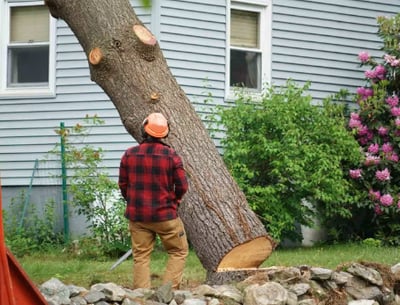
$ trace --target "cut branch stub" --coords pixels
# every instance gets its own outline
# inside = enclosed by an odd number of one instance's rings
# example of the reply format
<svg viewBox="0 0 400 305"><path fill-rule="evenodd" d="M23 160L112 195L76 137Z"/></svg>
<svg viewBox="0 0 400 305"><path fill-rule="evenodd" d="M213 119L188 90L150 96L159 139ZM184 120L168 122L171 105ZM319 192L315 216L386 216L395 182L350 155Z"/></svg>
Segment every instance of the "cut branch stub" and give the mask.
<svg viewBox="0 0 400 305"><path fill-rule="evenodd" d="M92 49L89 54L89 61L92 65L96 65L99 64L103 57L103 55L101 49L97 47L96 47Z"/></svg>
<svg viewBox="0 0 400 305"><path fill-rule="evenodd" d="M147 61L153 61L155 58L155 47L157 43L157 41L154 35L146 28L143 25L137 24L133 26L133 31L136 36L138 39L138 43L135 45L136 49L141 57Z"/></svg>

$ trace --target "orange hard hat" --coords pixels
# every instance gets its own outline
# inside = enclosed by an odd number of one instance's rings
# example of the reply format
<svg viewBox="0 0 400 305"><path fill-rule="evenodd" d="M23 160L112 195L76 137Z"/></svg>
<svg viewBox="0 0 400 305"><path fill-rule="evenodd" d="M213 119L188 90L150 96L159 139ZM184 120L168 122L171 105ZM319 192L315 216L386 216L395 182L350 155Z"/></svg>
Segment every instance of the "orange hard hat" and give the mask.
<svg viewBox="0 0 400 305"><path fill-rule="evenodd" d="M169 132L169 128L167 119L165 118L163 114L159 113L151 113L143 122L143 126L144 130L148 135L153 137L156 138L163 138L167 136Z"/></svg>

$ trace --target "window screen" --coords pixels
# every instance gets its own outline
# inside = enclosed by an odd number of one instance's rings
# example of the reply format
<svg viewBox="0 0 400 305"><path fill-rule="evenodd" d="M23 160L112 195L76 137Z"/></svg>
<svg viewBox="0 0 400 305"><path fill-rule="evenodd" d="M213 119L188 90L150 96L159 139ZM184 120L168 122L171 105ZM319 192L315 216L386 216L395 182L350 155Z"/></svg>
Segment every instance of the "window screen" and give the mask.
<svg viewBox="0 0 400 305"><path fill-rule="evenodd" d="M48 9L44 6L18 6L10 8L10 41L8 47L8 54L7 85L11 87L31 85L40 84L38 85L48 84L49 78L49 14Z"/></svg>
<svg viewBox="0 0 400 305"><path fill-rule="evenodd" d="M231 28L230 37L231 41L230 62L230 86L245 87L255 89L260 89L261 85L261 53L259 50L259 13L255 12L232 9L231 12Z"/></svg>

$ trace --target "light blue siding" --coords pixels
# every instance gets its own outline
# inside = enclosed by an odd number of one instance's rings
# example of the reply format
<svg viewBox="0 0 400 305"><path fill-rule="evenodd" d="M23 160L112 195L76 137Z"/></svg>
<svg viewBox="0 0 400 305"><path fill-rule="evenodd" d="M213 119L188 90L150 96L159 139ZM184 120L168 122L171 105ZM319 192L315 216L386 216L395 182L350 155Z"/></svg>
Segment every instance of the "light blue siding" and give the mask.
<svg viewBox="0 0 400 305"><path fill-rule="evenodd" d="M377 16L389 16L400 12L400 1L382 1L330 0L324 1L308 0L304 1L292 0L274 0L273 5L272 58L272 82L276 84L284 84L289 77L301 84L307 81L311 81L311 93L316 100L325 98L330 94L337 92L341 89L347 89L354 94L357 87L363 85L363 74L364 68L360 68L357 56L360 51L366 50L373 56L382 56L380 49L382 45L377 35L377 25L376 20Z"/></svg>
<svg viewBox="0 0 400 305"><path fill-rule="evenodd" d="M91 81L86 56L77 40L64 21L58 20L57 24L56 37L56 96L51 98L32 98L8 99L0 96L0 171L3 186L28 186L35 160L41 160L60 140L54 131L62 121L68 127L82 120L86 114L92 115L96 114L106 122L105 126L95 127L87 142L105 150L104 164L112 177L116 178L121 154L133 141L124 128L115 107L101 88ZM318 100L347 87L351 92L363 83L363 75L356 56L361 50L368 50L372 55L380 56L381 43L377 35L376 17L380 15L392 15L400 11L400 1L314 0L274 0L272 10L272 30L271 79L274 84L284 84L289 77L300 83L311 81L311 93ZM157 37L171 71L192 102L199 114L208 113L215 105L224 103L226 79L227 15L227 0L153 0L153 9L141 7L139 0L131 1L138 16ZM60 160L41 162L35 176L34 185L56 185L61 182L52 176L60 171ZM213 101L204 103L211 93ZM221 135L214 138L217 144Z"/></svg>
<svg viewBox="0 0 400 305"><path fill-rule="evenodd" d="M29 98L23 99L10 99L0 98L0 168L3 186L29 185L35 159L43 160L45 156L60 140L54 131L59 127L60 122L64 122L67 127L75 124L83 119L86 114L92 115L96 114L106 122L105 126L94 128L87 142L97 147L102 147L105 152L104 165L113 177L117 176L120 157L125 149L135 142L126 132L112 103L100 87L90 80L90 74L86 56L74 35L65 22L58 20L56 34L56 97L44 99ZM141 1L131 1L140 20L153 31L158 33L158 39L173 73L182 87L195 104L206 96L205 80L212 84L212 92L221 104L224 93L225 63L226 0L210 1L170 1L162 0L159 8L154 10L140 6ZM59 171L60 164L59 160L48 162L40 162L39 169L35 173L34 185L48 185L61 183L52 176ZM151 13L159 11L159 18L152 18Z"/></svg>
<svg viewBox="0 0 400 305"><path fill-rule="evenodd" d="M159 42L172 72L183 89L195 105L205 99L209 93L214 97L214 102L219 103L223 102L225 83L225 74L226 68L225 64L226 32L226 0L204 1L187 1L161 0L160 7ZM199 112L202 109L196 108Z"/></svg>

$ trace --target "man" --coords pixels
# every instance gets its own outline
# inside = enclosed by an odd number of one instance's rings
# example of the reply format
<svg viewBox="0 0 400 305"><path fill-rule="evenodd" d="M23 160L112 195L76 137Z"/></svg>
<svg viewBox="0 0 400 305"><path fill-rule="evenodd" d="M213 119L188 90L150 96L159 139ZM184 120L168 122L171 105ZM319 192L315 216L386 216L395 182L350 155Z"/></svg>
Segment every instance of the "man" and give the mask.
<svg viewBox="0 0 400 305"><path fill-rule="evenodd" d="M125 215L128 219L131 236L134 265L133 269L134 275L133 288L151 288L150 273L150 256L154 246L157 233L169 257L163 279L163 285L171 281L173 289L178 289L181 281L188 251L188 244L183 224L177 213L177 208L188 188L188 183L181 159L174 149L163 143L162 139L167 137L169 132L169 126L166 118L160 113L152 113L143 121L143 141L138 145L127 149L121 159L119 175L119 188L127 203Z"/></svg>

